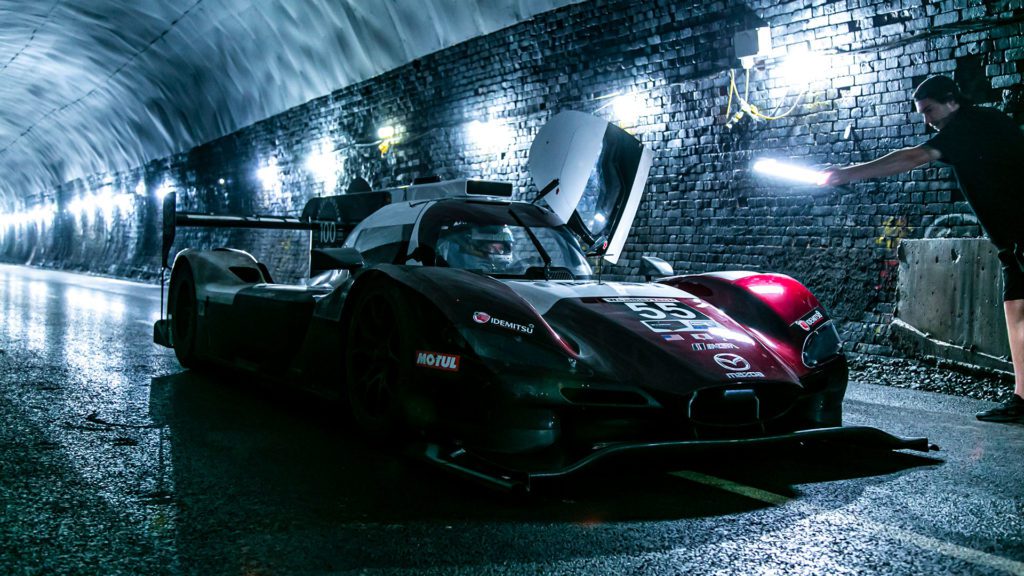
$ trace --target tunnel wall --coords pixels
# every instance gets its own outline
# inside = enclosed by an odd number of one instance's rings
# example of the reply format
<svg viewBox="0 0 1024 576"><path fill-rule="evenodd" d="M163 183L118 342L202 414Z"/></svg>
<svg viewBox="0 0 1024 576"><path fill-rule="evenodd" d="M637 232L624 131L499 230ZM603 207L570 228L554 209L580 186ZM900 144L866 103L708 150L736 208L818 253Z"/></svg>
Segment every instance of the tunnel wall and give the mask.
<svg viewBox="0 0 1024 576"><path fill-rule="evenodd" d="M520 199L537 193L525 167L531 137L552 114L570 108L613 118L612 95L633 92L643 108L638 120L620 122L656 151L647 191L619 266L605 268L605 278L636 279L642 254L660 255L682 272L746 269L783 272L806 282L838 319L851 352L893 354L888 328L895 302L896 248L901 238L978 237L981 233L947 168L935 165L897 177L854 185L844 192L758 179L749 166L763 154L818 165L870 160L891 149L921 144L928 136L910 101L913 86L931 73L952 74L978 103L1000 106L1020 119L1024 44L1020 33L1022 2L928 2L897 0L643 2L602 0L569 6L430 55L370 80L344 88L186 152L125 172L93 175L29 197L25 211L41 207L56 213L0 229L0 257L7 261L150 280L159 276L159 191L176 190L179 210L237 214L298 214L308 197L343 191L357 175L377 187L405 184L420 175L511 180ZM181 232L176 247L229 245L248 249L267 262L279 280L295 279L304 272L307 242L301 233L255 234L247 231ZM785 75L781 58L770 58L746 75L733 54L734 33L770 24L776 51L833 51L828 72L808 81L794 81ZM739 107L730 97L730 69L735 70L735 89L773 120L756 120L749 113L730 127L726 121ZM509 139L503 143L475 141L472 121L500 122ZM317 176L307 159L318 151L332 155L336 173ZM399 138L384 155L378 149L378 126L397 125ZM121 203L105 214L87 202L105 195Z"/></svg>

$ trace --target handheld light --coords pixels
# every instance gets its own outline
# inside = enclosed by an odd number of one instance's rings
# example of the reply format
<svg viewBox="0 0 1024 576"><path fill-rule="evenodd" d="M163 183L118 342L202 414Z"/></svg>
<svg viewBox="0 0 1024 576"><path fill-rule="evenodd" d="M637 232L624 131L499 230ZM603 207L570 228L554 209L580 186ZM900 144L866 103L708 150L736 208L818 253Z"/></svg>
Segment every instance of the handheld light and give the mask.
<svg viewBox="0 0 1024 576"><path fill-rule="evenodd" d="M827 177L824 172L819 171L800 166L789 164L779 162L773 159L759 159L753 165L753 171L778 178L799 182L818 185L823 185Z"/></svg>

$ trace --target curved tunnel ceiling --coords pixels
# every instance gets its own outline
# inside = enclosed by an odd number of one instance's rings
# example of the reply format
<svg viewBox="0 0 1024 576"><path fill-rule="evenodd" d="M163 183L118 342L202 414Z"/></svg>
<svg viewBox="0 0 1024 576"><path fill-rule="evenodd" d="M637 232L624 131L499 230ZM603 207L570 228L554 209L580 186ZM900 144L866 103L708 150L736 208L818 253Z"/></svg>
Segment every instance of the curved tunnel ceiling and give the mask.
<svg viewBox="0 0 1024 576"><path fill-rule="evenodd" d="M17 198L36 195L66 181L97 172L121 170L188 149L345 86L372 77L430 53L580 0L111 0L0 0L0 206L11 206Z"/></svg>

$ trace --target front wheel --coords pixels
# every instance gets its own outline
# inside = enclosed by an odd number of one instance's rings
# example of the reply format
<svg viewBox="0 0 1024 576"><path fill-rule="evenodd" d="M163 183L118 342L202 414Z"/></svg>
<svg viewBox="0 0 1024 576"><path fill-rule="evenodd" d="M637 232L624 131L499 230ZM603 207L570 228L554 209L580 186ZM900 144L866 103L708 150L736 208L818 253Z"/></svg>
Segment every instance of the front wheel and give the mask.
<svg viewBox="0 0 1024 576"><path fill-rule="evenodd" d="M405 409L402 403L410 387L412 355L408 308L400 299L396 289L385 286L375 286L362 292L355 303L347 340L346 355L347 397L353 420L359 431L374 440L396 440L406 429Z"/></svg>

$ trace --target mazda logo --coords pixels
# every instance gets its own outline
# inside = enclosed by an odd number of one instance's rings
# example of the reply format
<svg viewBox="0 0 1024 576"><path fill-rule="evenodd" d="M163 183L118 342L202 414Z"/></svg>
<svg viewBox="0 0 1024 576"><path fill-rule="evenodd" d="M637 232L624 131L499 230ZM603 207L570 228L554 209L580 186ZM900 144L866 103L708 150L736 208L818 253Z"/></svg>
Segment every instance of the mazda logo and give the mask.
<svg viewBox="0 0 1024 576"><path fill-rule="evenodd" d="M749 362L739 355L728 353L724 353L720 354L716 354L714 357L715 362L722 367L731 371L744 371L749 370L751 366Z"/></svg>

